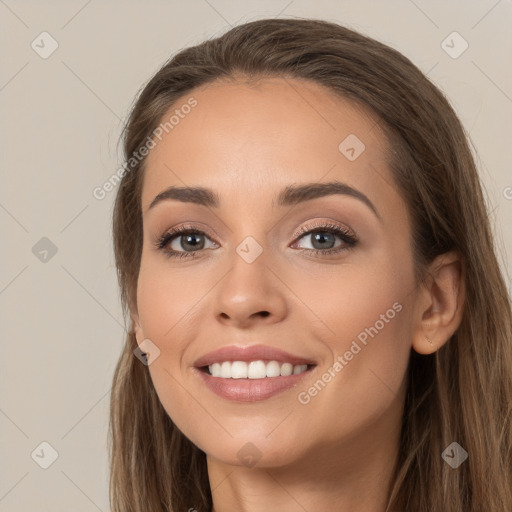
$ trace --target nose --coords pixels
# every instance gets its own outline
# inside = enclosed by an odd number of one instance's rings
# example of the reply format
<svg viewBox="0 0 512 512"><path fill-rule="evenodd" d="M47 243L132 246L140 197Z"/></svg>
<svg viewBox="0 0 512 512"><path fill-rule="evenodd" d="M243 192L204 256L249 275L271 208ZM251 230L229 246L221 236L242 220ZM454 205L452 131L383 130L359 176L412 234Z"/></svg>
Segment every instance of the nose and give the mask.
<svg viewBox="0 0 512 512"><path fill-rule="evenodd" d="M242 328L247 328L256 323L272 324L283 320L287 316L286 286L273 269L268 266L263 252L255 261L249 263L235 253L231 268L219 284L216 297L215 312L218 321L225 324Z"/></svg>

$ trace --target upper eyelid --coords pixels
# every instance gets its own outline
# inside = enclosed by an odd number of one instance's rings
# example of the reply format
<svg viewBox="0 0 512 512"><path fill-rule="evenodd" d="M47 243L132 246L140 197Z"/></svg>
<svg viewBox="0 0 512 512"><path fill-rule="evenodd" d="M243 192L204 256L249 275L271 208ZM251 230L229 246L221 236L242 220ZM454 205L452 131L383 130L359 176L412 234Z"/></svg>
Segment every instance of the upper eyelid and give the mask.
<svg viewBox="0 0 512 512"><path fill-rule="evenodd" d="M318 221L319 223L313 226L303 227L296 231L294 236L299 236L323 229L327 230L333 229L338 230L343 232L347 232L357 238L356 232L348 226L339 222L330 220L326 221L323 221Z"/></svg>
<svg viewBox="0 0 512 512"><path fill-rule="evenodd" d="M296 230L294 236L297 236L309 233L311 231L315 231L320 229L335 228L343 230L353 231L349 227L343 224L336 224L336 221L327 220L318 222L320 223L312 226L303 227L298 230ZM205 235L210 236L208 229L198 226L189 225L185 224L186 225L181 225L168 229L163 232L163 236L168 235L168 234L174 236L183 234L189 232L205 234Z"/></svg>

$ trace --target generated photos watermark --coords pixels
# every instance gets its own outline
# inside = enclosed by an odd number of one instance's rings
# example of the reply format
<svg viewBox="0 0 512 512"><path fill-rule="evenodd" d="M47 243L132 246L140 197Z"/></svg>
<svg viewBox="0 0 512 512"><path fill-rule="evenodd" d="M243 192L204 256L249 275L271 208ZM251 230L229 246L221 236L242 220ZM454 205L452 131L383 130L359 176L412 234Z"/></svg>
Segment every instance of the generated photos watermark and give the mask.
<svg viewBox="0 0 512 512"><path fill-rule="evenodd" d="M334 378L348 365L350 361L366 347L369 341L369 338L373 339L403 308L400 303L396 302L383 314L381 314L378 320L373 325L362 330L352 342L350 348L342 355L338 355L335 361L320 377L315 383L306 390L300 392L297 396L298 401L303 405L309 404L312 398L318 395L326 386Z"/></svg>
<svg viewBox="0 0 512 512"><path fill-rule="evenodd" d="M146 140L145 143L126 160L120 168L114 173L100 186L95 187L92 192L95 199L102 200L119 184L124 175L134 169L149 153L157 144L156 139L161 142L164 133L168 134L187 116L198 103L194 97L190 97L186 103L175 109L169 119L158 126Z"/></svg>

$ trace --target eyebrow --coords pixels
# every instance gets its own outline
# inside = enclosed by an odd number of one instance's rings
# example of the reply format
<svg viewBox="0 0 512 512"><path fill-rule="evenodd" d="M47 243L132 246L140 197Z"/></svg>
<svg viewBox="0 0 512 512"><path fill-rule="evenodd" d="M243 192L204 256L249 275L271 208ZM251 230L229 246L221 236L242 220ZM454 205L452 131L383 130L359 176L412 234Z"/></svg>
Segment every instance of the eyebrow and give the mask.
<svg viewBox="0 0 512 512"><path fill-rule="evenodd" d="M292 206L311 200L331 195L346 195L357 199L362 202L381 220L380 214L377 209L367 196L358 190L348 185L338 181L323 183L310 183L295 185L289 185L282 190L277 197L277 206L281 207ZM205 206L211 208L219 208L220 204L220 198L213 190L202 187L181 187L171 186L160 193L156 196L148 207L148 211L163 201L173 200ZM276 205L272 200L272 206Z"/></svg>

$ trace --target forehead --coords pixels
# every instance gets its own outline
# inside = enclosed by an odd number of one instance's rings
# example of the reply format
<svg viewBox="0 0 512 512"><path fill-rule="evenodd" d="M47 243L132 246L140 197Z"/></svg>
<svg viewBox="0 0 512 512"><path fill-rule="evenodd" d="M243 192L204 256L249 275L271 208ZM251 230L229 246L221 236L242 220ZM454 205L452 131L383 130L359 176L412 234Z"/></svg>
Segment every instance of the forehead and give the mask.
<svg viewBox="0 0 512 512"><path fill-rule="evenodd" d="M291 183L340 180L350 185L371 189L379 186L379 181L393 182L385 162L388 149L387 140L376 119L368 109L335 94L319 84L287 78L265 78L248 83L243 81L216 82L194 90L176 102L162 118L163 124L174 116L172 129L162 135L147 157L142 196L142 207L145 212L153 198L168 186L201 186L217 190L222 200L228 201L243 196L256 200L273 200L279 190ZM193 108L181 108L192 100L196 103Z"/></svg>

